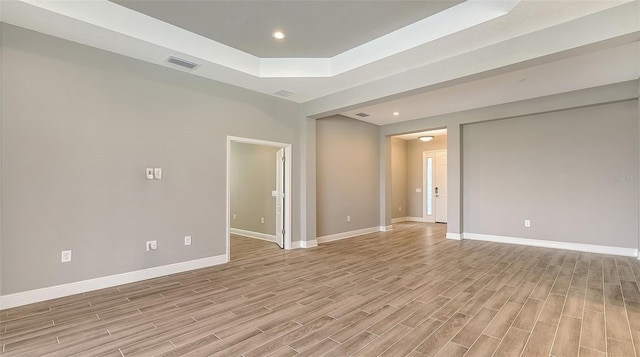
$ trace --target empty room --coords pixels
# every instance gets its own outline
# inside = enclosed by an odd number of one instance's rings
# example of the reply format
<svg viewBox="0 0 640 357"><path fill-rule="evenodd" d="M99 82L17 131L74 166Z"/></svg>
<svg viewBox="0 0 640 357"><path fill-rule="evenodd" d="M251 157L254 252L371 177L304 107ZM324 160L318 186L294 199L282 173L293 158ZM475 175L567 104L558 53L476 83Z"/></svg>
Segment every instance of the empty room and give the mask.
<svg viewBox="0 0 640 357"><path fill-rule="evenodd" d="M508 356L640 356L640 0L361 0L246 0L131 0L51 1L0 0L0 356Z"/></svg>

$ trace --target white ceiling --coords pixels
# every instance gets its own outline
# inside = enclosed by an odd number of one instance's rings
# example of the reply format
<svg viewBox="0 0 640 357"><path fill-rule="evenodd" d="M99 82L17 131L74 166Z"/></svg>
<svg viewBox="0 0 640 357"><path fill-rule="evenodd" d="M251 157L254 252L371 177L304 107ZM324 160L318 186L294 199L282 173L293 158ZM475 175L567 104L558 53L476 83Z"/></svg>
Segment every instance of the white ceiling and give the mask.
<svg viewBox="0 0 640 357"><path fill-rule="evenodd" d="M631 43L527 68L443 88L359 108L340 113L343 115L375 124L382 125L484 107L488 104L495 105L610 84L636 79L640 77L640 42ZM357 113L370 114L365 118L358 117ZM394 112L400 113L395 117Z"/></svg>
<svg viewBox="0 0 640 357"><path fill-rule="evenodd" d="M303 114L312 116L340 113L351 117L357 112L369 112L368 121L380 125L635 79L639 76L640 5L637 0L469 0L425 18L419 18L451 5L437 1L336 1L332 0L246 1L215 1L117 0L152 17L106 0L64 1L0 0L1 21L192 74L271 95L282 89L295 93L285 99L303 104ZM166 62L167 57L174 55L201 65L190 71ZM269 35L276 24L288 32L284 43L275 45ZM375 30L358 31L367 24ZM416 22L381 36L411 21ZM341 19L340 26L333 23L334 16ZM401 113L396 118L390 114L395 110ZM379 19L387 11L389 18Z"/></svg>

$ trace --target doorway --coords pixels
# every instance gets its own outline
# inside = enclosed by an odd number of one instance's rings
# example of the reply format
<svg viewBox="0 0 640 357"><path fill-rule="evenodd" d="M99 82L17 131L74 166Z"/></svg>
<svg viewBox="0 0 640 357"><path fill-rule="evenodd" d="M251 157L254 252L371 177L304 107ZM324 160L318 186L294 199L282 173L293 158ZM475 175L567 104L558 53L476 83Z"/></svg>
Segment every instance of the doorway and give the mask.
<svg viewBox="0 0 640 357"><path fill-rule="evenodd" d="M226 251L227 261L231 260L231 234L269 241L284 249L291 249L291 198L291 144L282 143L246 138L228 136L227 141L227 168ZM251 167L243 168L251 165L252 160L247 160L247 156L239 154L241 147L250 148L256 152L260 152L262 169ZM249 197L243 197L243 192L258 190L258 195L254 194ZM258 169L261 173L246 173ZM269 178L270 182L265 184L265 178ZM243 167L241 172L237 167ZM244 200L237 199L242 196ZM264 168L265 164L268 170Z"/></svg>
<svg viewBox="0 0 640 357"><path fill-rule="evenodd" d="M423 219L427 222L447 223L447 150L423 151L423 191Z"/></svg>

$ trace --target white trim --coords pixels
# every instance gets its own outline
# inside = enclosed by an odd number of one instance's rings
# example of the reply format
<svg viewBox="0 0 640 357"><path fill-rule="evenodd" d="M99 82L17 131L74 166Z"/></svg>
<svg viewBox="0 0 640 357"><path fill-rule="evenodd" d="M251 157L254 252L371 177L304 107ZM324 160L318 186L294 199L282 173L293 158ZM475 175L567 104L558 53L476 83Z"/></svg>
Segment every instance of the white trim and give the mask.
<svg viewBox="0 0 640 357"><path fill-rule="evenodd" d="M296 241L292 242L292 249L303 248L310 248L317 247L318 245L318 241L316 240L313 240L309 241Z"/></svg>
<svg viewBox="0 0 640 357"><path fill-rule="evenodd" d="M227 263L226 255L219 255L210 257L183 262L139 270L113 275L80 281L38 289L0 296L0 309L6 309L52 299L58 298L90 291L112 287L158 277L211 266Z"/></svg>
<svg viewBox="0 0 640 357"><path fill-rule="evenodd" d="M366 234L382 231L382 227L369 227L371 228L366 228L358 230L351 231L338 233L319 237L317 237L317 243L322 243L349 238Z"/></svg>
<svg viewBox="0 0 640 357"><path fill-rule="evenodd" d="M236 228L230 228L230 233L233 234L243 236L245 237L258 239L272 242L276 242L276 238L275 235L271 235L263 233L245 230L240 229Z"/></svg>
<svg viewBox="0 0 640 357"><path fill-rule="evenodd" d="M434 223L433 221L429 221L422 217L415 217L408 216L404 217L394 218L392 220L392 224L396 223L409 222L425 222Z"/></svg>
<svg viewBox="0 0 640 357"><path fill-rule="evenodd" d="M393 226L391 225L387 225L389 226L380 226L378 229L379 232L388 232L393 230Z"/></svg>
<svg viewBox="0 0 640 357"><path fill-rule="evenodd" d="M461 234L457 233L446 232L446 239L457 240L462 240L462 238Z"/></svg>
<svg viewBox="0 0 640 357"><path fill-rule="evenodd" d="M463 233L464 239L486 241L511 244L523 245L550 248L595 253L617 255L634 257L638 256L638 249L634 248L629 248L609 246L554 241L500 236L471 233Z"/></svg>

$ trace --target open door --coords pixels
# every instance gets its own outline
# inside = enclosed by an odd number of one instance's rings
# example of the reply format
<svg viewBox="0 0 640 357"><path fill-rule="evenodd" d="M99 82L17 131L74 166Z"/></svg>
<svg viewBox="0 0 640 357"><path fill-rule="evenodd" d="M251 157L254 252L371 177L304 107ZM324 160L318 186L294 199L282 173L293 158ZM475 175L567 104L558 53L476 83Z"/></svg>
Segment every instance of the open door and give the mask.
<svg viewBox="0 0 640 357"><path fill-rule="evenodd" d="M286 158L285 153L285 148L280 148L276 154L276 193L276 242L280 248L284 248L285 226L285 186L284 182L285 174L285 162Z"/></svg>

